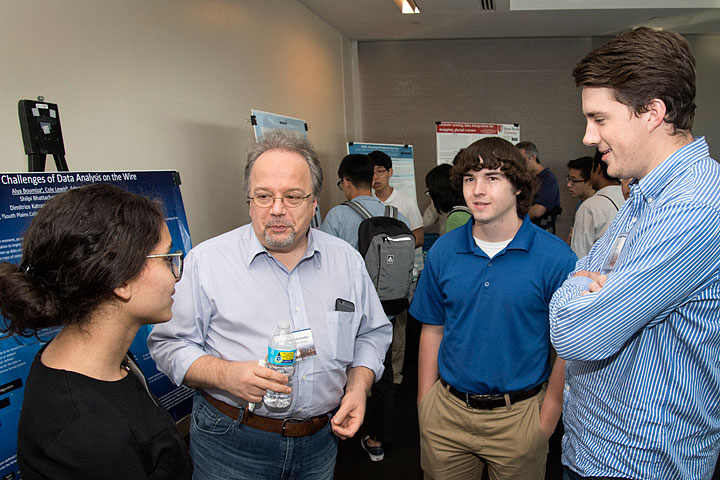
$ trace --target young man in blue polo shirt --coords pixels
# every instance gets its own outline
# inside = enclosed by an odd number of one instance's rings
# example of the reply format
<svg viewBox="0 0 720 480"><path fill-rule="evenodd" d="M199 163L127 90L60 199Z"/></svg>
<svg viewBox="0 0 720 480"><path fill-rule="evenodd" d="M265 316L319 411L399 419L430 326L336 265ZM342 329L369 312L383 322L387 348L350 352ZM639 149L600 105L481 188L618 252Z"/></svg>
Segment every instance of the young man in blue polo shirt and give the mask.
<svg viewBox="0 0 720 480"><path fill-rule="evenodd" d="M466 148L451 172L452 185L461 189L474 220L440 237L429 253L410 310L411 314L424 324L420 335L418 405L421 440L421 465L427 478L478 478L486 464L492 479L544 479L548 444L561 412L564 362L559 359L551 366L548 314L548 305L553 294L574 267L576 256L562 240L534 225L527 215L533 199L536 182L534 173L529 171L519 151L507 141L494 137L479 140Z"/></svg>

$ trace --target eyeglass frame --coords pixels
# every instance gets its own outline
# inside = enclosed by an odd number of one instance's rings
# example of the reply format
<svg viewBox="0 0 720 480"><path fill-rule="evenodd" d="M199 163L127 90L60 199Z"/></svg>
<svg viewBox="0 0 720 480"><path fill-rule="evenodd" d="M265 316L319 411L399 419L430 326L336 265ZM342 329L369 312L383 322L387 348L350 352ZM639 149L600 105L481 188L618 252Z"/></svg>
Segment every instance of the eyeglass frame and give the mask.
<svg viewBox="0 0 720 480"><path fill-rule="evenodd" d="M174 261L170 263L170 269L177 283L180 280L182 276L184 264L184 253L179 250L174 252L161 254L152 254L146 255L146 258L177 258L178 266L177 264L178 274L175 273L175 263Z"/></svg>
<svg viewBox="0 0 720 480"><path fill-rule="evenodd" d="M573 186L578 183L585 183L589 182L589 179L585 180L577 180L568 175L566 178L567 183L571 183Z"/></svg>
<svg viewBox="0 0 720 480"><path fill-rule="evenodd" d="M280 197L271 196L269 193L258 193L253 196L247 196L248 202L252 201L256 207L261 208L271 208L274 204L275 200L280 199L284 206L288 208L296 208L302 205L303 202L313 195L310 193L303 196L298 194L288 193ZM261 195L266 195L272 199L272 201L266 205L262 205L257 202L256 198ZM299 199L299 203L296 205L291 205L287 203L287 199L296 195Z"/></svg>
<svg viewBox="0 0 720 480"><path fill-rule="evenodd" d="M389 172L389 169L388 169L384 167L378 167L378 168L376 171L374 168L373 172L373 176L377 176L382 175Z"/></svg>
<svg viewBox="0 0 720 480"><path fill-rule="evenodd" d="M339 190L344 191L343 186L342 186L345 179L345 177L343 177L337 182L337 186Z"/></svg>

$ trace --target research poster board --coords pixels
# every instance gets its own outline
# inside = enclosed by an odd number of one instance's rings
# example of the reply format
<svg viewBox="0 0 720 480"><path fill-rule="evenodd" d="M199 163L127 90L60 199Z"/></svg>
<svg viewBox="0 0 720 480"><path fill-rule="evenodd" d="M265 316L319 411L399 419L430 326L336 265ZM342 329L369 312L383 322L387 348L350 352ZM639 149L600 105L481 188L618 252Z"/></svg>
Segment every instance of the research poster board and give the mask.
<svg viewBox="0 0 720 480"><path fill-rule="evenodd" d="M497 136L503 138L513 144L519 143L519 124L470 123L458 122L436 122L436 129L437 153L437 161L438 165L445 163L451 163L459 150L482 138Z"/></svg>
<svg viewBox="0 0 720 480"><path fill-rule="evenodd" d="M308 126L306 121L301 119L262 111L251 108L251 122L253 126L256 141L260 141L265 133L279 129L283 129L302 133L308 139ZM321 225L321 215L318 204L311 222L311 226L316 228Z"/></svg>
<svg viewBox="0 0 720 480"><path fill-rule="evenodd" d="M292 117L251 109L251 122L253 125L256 142L261 140L264 134L271 130L284 129L299 132L303 134L307 139L307 132L308 128L307 124L304 120Z"/></svg>
<svg viewBox="0 0 720 480"><path fill-rule="evenodd" d="M30 222L44 203L55 195L70 189L93 183L109 183L139 194L160 200L164 207L168 227L172 237L173 249L187 253L192 246L185 212L179 186L179 174L174 171L106 171L102 172L62 172L0 173L0 262L20 263L22 251L22 237ZM38 336L42 339L15 337L0 339L0 479L20 479L17 464L17 430L24 392L25 381L34 357L43 344L54 336L59 328L43 330ZM141 327L130 349L147 379L149 387L176 421L190 413L193 391L185 386L177 387L163 374L158 371L148 351L147 338L151 329L150 325Z"/></svg>

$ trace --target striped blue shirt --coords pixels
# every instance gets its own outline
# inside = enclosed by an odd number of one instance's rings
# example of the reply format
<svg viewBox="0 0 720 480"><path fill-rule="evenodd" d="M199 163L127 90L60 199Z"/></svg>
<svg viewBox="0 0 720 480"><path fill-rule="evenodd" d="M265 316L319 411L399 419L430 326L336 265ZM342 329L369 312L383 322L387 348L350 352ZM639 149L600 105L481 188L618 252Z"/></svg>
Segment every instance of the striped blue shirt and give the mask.
<svg viewBox="0 0 720 480"><path fill-rule="evenodd" d="M575 270L600 271L614 251L620 254L601 291L581 296L591 282L587 277L570 277L554 295L550 307L551 339L560 357L566 359L564 414L563 463L582 476L616 476L637 479L711 479L720 445L720 165L710 157L705 138L699 138L674 153L631 188L631 195L604 236L597 241L587 256L578 261ZM617 248L626 234L623 248Z"/></svg>

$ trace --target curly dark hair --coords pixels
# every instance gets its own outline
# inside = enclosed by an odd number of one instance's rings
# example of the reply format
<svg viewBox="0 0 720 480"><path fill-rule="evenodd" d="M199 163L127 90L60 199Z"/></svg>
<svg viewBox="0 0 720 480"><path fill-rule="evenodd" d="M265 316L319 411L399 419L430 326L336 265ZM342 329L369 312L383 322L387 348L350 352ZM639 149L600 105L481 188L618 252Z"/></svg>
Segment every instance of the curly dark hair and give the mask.
<svg viewBox="0 0 720 480"><path fill-rule="evenodd" d="M532 205L537 188L537 179L535 174L529 170L519 150L509 142L499 137L487 137L473 143L462 151L451 171L451 182L455 188L461 190L463 176L472 170L479 171L483 169L500 170L503 174L520 193L516 197L516 205L518 217L523 219Z"/></svg>
<svg viewBox="0 0 720 480"><path fill-rule="evenodd" d="M164 218L160 204L147 198L107 184L95 184L67 191L52 198L38 211L24 236L21 266L9 263L0 263L0 311L6 320L0 331L8 335L33 336L44 328L84 323L99 306L116 297L113 290L139 275L146 263L146 257L160 241Z"/></svg>
<svg viewBox="0 0 720 480"><path fill-rule="evenodd" d="M648 27L639 27L633 30L627 31L590 53L577 64L572 73L577 86L611 88L617 101L631 108L638 115L647 112L651 101L656 98L662 100L666 107L665 122L673 125L675 134L679 131L689 131L693 125L695 108L696 82L695 59L685 38L674 32L654 30Z"/></svg>

